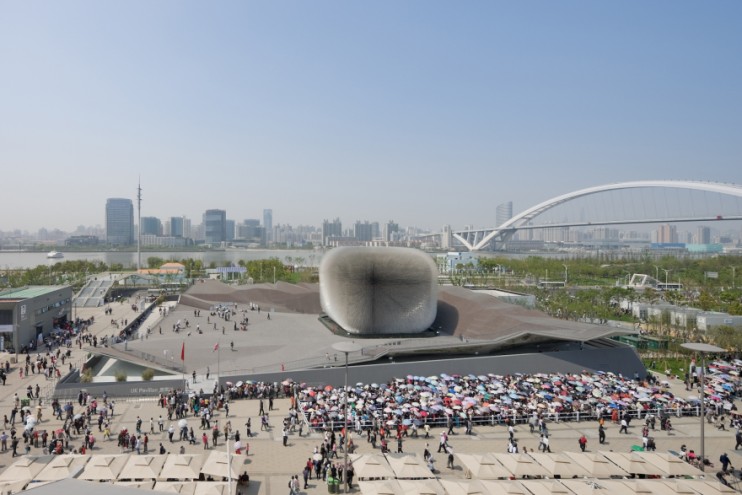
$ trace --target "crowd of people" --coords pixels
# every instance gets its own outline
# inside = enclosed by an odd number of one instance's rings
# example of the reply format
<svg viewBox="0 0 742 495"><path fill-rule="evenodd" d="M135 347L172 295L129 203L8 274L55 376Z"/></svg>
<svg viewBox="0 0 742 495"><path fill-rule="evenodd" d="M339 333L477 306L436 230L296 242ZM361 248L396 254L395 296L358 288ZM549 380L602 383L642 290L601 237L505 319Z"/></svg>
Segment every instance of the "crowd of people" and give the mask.
<svg viewBox="0 0 742 495"><path fill-rule="evenodd" d="M612 373L585 373L578 374L446 375L424 377L411 375L382 384L358 384L347 391L348 419L357 430L383 425L415 431L426 425L439 426L453 423L456 427L487 424L526 423L534 416L557 422L562 421L605 418L618 424L624 416L640 419L650 416L658 418L664 429L670 416L695 415L699 413L699 400L687 400L673 395L666 383L659 382L653 376L628 378ZM304 386L298 390L299 404L310 426L315 429L338 428L343 424L346 393L343 389L329 386L318 388ZM708 405L720 414L734 410L732 399L738 389L735 383L732 387L719 387L709 399Z"/></svg>

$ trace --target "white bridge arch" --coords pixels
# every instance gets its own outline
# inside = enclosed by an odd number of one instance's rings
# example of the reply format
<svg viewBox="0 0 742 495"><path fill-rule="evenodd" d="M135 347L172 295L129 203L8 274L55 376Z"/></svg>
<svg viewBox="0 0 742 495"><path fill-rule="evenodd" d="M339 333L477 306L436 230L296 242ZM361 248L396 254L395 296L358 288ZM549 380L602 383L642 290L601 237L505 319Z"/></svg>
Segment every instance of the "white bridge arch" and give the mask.
<svg viewBox="0 0 742 495"><path fill-rule="evenodd" d="M520 213L501 225L493 229L486 229L488 233L476 243L471 243L461 235L467 232L454 233L453 236L471 251L477 251L483 249L493 240L497 238L503 239L513 234L520 227L526 224L544 212L564 203L575 199L604 192L628 189L655 188L661 188L695 190L742 197L742 186L734 184L698 181L668 180L646 180L615 183L586 188L558 196L538 204ZM741 219L735 215L735 219Z"/></svg>

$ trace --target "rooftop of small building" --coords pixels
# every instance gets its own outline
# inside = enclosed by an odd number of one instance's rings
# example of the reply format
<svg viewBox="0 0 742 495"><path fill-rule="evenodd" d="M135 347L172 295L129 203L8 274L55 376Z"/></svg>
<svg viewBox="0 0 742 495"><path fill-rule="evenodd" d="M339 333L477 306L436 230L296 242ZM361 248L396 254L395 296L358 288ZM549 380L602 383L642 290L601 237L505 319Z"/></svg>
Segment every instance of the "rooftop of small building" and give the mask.
<svg viewBox="0 0 742 495"><path fill-rule="evenodd" d="M15 288L11 288L0 291L0 300L22 300L34 298L55 292L68 287L63 285L55 285L53 286L28 286Z"/></svg>

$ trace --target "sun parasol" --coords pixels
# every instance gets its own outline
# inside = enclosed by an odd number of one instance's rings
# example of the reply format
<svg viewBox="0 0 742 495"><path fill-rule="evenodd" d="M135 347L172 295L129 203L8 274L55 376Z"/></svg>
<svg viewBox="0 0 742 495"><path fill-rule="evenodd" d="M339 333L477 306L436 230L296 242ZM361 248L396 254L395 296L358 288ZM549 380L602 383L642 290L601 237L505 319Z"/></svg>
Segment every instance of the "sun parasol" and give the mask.
<svg viewBox="0 0 742 495"><path fill-rule="evenodd" d="M549 453L533 452L528 455L549 472L551 478L557 477L562 478L584 477L589 476L589 472L584 468L562 453Z"/></svg>
<svg viewBox="0 0 742 495"><path fill-rule="evenodd" d="M399 485L405 494L414 495L445 495L445 490L441 484L435 479L424 479L422 480L398 480Z"/></svg>
<svg viewBox="0 0 742 495"><path fill-rule="evenodd" d="M165 456L143 455L141 456L131 456L119 474L119 479L123 480L128 479L133 480L156 479L158 478L165 461Z"/></svg>
<svg viewBox="0 0 742 495"><path fill-rule="evenodd" d="M443 478L439 481L449 495L488 495L497 493L501 493L501 491L493 491L485 485L483 481L477 480L469 480L447 479Z"/></svg>
<svg viewBox="0 0 742 495"><path fill-rule="evenodd" d="M120 472L128 460L129 455L99 455L91 457L90 461L86 464L84 469L81 474L76 478L91 481L116 480Z"/></svg>
<svg viewBox="0 0 742 495"><path fill-rule="evenodd" d="M397 479L414 479L435 478L433 474L416 454L404 454L390 453L385 456L394 474Z"/></svg>
<svg viewBox="0 0 742 495"><path fill-rule="evenodd" d="M644 452L637 454L648 462L662 470L666 476L692 476L696 477L705 475L702 471L677 457L668 453L652 452Z"/></svg>
<svg viewBox="0 0 742 495"><path fill-rule="evenodd" d="M208 457L206 459L201 469L201 473L215 477L222 478L228 477L231 468L231 476L234 480L239 476L240 472L239 469L243 461L243 459L236 456L231 456L231 467L228 463L228 457L226 452L212 450Z"/></svg>
<svg viewBox="0 0 742 495"><path fill-rule="evenodd" d="M491 454L502 464L504 468L516 478L521 478L525 476L534 477L543 477L549 475L548 471L543 467L534 461L531 457L526 454L498 454Z"/></svg>
<svg viewBox="0 0 742 495"><path fill-rule="evenodd" d="M358 484L362 494L367 495L406 495L406 492L402 488L397 480L391 479L389 480L359 481Z"/></svg>
<svg viewBox="0 0 742 495"><path fill-rule="evenodd" d="M158 479L165 480L193 480L198 478L205 460L204 456L199 454L193 455L170 454L166 458L158 477Z"/></svg>
<svg viewBox="0 0 742 495"><path fill-rule="evenodd" d="M73 474L77 472L88 462L89 457L84 456L67 454L69 455L59 455L53 458L34 478L35 481L55 481L70 477Z"/></svg>
<svg viewBox="0 0 742 495"><path fill-rule="evenodd" d="M166 482L158 481L152 490L156 491L172 493L177 493L183 495L194 495L195 490L197 484L192 482Z"/></svg>
<svg viewBox="0 0 742 495"><path fill-rule="evenodd" d="M384 456L380 454L351 454L349 457L355 472L357 479L362 480L389 479L394 478L394 472Z"/></svg>
<svg viewBox="0 0 742 495"><path fill-rule="evenodd" d="M0 482L27 481L31 481L46 465L46 463L40 461L36 458L28 457L23 457L11 465L0 474Z"/></svg>

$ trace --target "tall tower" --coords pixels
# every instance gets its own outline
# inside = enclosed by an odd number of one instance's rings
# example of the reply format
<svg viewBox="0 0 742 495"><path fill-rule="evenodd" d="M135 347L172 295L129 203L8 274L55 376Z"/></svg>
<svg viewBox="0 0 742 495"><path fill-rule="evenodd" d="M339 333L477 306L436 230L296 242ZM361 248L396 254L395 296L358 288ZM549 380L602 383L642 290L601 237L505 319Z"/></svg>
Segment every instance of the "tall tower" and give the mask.
<svg viewBox="0 0 742 495"><path fill-rule="evenodd" d="M698 226L696 232L696 243L701 244L711 244L711 232L709 227L703 226Z"/></svg>
<svg viewBox="0 0 742 495"><path fill-rule="evenodd" d="M265 230L266 242L271 242L273 239L273 230L272 213L272 209L263 209L263 226Z"/></svg>
<svg viewBox="0 0 742 495"><path fill-rule="evenodd" d="M496 209L496 227L500 226L512 218L513 214L513 205L512 201L508 201L497 206Z"/></svg>
<svg viewBox="0 0 742 495"><path fill-rule="evenodd" d="M323 221L322 228L322 245L328 245L328 238L333 237L342 237L342 224L339 218L336 217L332 222L326 219Z"/></svg>
<svg viewBox="0 0 742 495"><path fill-rule="evenodd" d="M137 224L138 228L137 237L137 270L141 270L141 233L142 229L141 222L141 202L142 198L141 193L141 184L138 180L137 197L137 202L138 220Z"/></svg>
<svg viewBox="0 0 742 495"><path fill-rule="evenodd" d="M206 243L213 244L219 244L227 240L227 231L226 210L212 209L206 211L203 215L204 237Z"/></svg>
<svg viewBox="0 0 742 495"><path fill-rule="evenodd" d="M134 212L132 200L125 198L108 198L106 204L106 241L108 244L121 245L130 245L134 243Z"/></svg>

